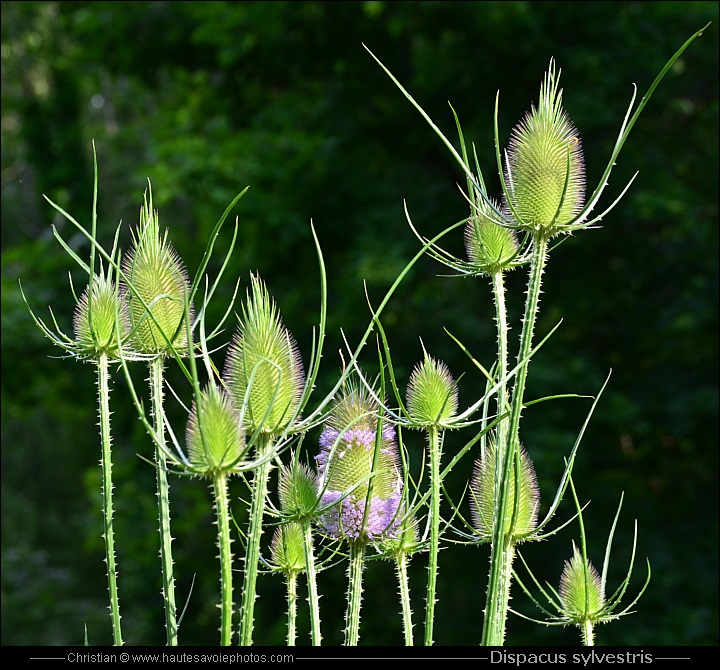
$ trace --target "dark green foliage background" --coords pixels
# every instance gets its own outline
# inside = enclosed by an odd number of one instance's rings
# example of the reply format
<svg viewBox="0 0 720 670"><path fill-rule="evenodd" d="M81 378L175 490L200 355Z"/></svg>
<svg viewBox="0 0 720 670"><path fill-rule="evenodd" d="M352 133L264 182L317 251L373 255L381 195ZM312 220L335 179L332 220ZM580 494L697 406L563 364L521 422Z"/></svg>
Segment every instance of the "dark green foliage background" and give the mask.
<svg viewBox="0 0 720 670"><path fill-rule="evenodd" d="M250 270L262 273L307 361L318 313L319 277L309 224L312 218L325 255L330 282L328 341L318 392L327 390L339 368L340 328L354 344L369 320L362 282L376 304L418 246L404 219L403 198L418 229L428 236L467 215L457 184L465 182L446 149L362 47L363 42L395 73L449 137L455 136L449 99L479 154L486 177L494 174L492 123L495 92L500 89L500 131L503 141L534 100L551 56L561 66L565 105L582 136L590 186L598 183L635 82L642 94L677 47L710 20L713 24L669 72L632 133L604 197L608 204L637 169L640 177L601 228L575 235L551 254L537 331L542 336L562 318L561 327L530 365L528 398L567 392L595 395L611 367L613 375L587 433L575 470L580 497L592 501L586 513L591 558L598 568L620 493L626 492L609 587L619 583L629 557L634 519L639 526L638 565L630 592L642 585L645 555L652 561L653 579L635 614L596 631L600 645L714 645L718 643L717 557L718 380L718 5L714 2L2 2L2 645L81 644L86 624L91 645L111 643L101 531L99 450L93 368L61 359L32 323L19 294L18 278L38 314L50 306L68 331L74 306L66 274L83 281L50 232L53 224L82 257L89 246L42 198L43 193L89 225L92 197L92 139L98 151L100 236L106 244L121 219L125 249L149 178L162 224L192 273L210 230L231 199L247 185L252 188L235 209L242 234L212 319L220 317L239 277L243 295ZM496 346L488 282L436 277L443 269L426 258L412 271L383 316L402 385L425 347L460 377L460 403L469 404L482 392L483 382L443 329L459 337L486 366L492 363ZM152 449L128 401L126 383L117 374L112 397L120 596L125 638L129 644L164 644L154 473L145 461ZM183 645L218 643L218 572L210 492L201 482L174 479L171 493L178 599L182 604L196 579L180 638ZM487 568L487 547L450 546L441 553L435 642L440 645L479 644ZM540 404L526 410L522 439L536 464L545 510L590 401L577 399ZM402 644L395 582L390 563L371 562L367 568L361 644ZM283 587L280 577L260 577L255 642L281 645L285 638ZM319 575L325 643L341 644L346 575L340 565ZM574 525L552 540L522 549L539 577L556 584L577 532ZM576 630L540 627L513 616L508 623L508 644L578 644ZM414 558L411 586L419 640L424 612L425 556ZM508 277L513 332L517 336L526 273L518 271ZM472 465L467 457L447 483L458 502ZM416 470L424 443L419 433L404 435ZM234 482L234 514L244 524L243 487ZM515 587L511 606L534 616L528 599ZM184 434L185 416L171 403L169 410L178 434ZM460 448L465 434L450 434L445 454ZM457 233L444 246L462 255L462 236ZM301 643L308 644L306 616L301 606ZM374 349L367 347L364 364L372 369Z"/></svg>

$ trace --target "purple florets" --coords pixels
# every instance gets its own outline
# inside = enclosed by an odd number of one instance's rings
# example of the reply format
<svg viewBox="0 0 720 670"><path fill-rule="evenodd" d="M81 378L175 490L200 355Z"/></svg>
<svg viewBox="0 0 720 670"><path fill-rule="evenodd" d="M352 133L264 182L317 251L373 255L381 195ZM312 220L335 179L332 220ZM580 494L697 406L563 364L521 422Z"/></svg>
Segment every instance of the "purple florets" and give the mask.
<svg viewBox="0 0 720 670"><path fill-rule="evenodd" d="M394 426L385 424L382 430L382 439L376 473L373 482L372 495L366 521L363 527L368 487L368 478L372 470L373 455L376 444L376 431L369 427L359 425L342 432L327 425L320 436L320 454L316 457L320 479L326 487L322 496L321 507L333 506L318 518L319 525L327 534L340 538L356 539L364 537L369 540L378 539L382 536L394 538L402 515L400 511L403 483L397 471L397 451ZM340 500L349 489L350 493Z"/></svg>
<svg viewBox="0 0 720 670"><path fill-rule="evenodd" d="M319 522L324 531L330 535L337 537L359 538L363 530L363 520L365 512L365 499L354 500L351 493L339 503L321 516ZM380 536L395 538L401 516L399 510L402 499L400 491L387 498L372 497L367 520L364 530L368 539L372 540ZM326 490L322 497L321 506L332 505L342 496L342 492ZM398 481L398 489L402 489L402 482Z"/></svg>

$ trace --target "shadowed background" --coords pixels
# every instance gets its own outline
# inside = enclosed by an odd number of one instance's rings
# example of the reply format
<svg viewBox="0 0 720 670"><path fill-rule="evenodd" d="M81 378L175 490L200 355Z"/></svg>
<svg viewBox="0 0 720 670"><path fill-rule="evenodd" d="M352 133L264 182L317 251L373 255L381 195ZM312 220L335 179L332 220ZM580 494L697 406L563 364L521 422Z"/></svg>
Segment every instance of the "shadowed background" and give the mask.
<svg viewBox="0 0 720 670"><path fill-rule="evenodd" d="M362 47L365 43L405 85L450 139L455 137L450 100L476 149L491 192L499 196L492 135L494 99L499 88L501 142L532 105L551 56L562 69L563 101L583 140L589 187L594 188L609 156L635 82L642 94L672 54L697 29L714 22L669 72L631 134L604 197L608 205L636 170L640 173L624 200L597 229L576 234L551 254L543 288L538 338L563 319L561 327L530 364L527 398L563 393L596 394L611 367L613 375L586 434L575 469L579 496L592 502L585 513L590 559L601 568L606 538L622 491L626 492L609 579L610 593L625 575L636 517L640 534L631 598L642 584L647 556L654 576L634 615L597 630L598 644L717 645L717 495L718 5L713 2L182 2L2 2L2 644L82 644L85 625L90 644L111 643L101 531L99 447L93 368L59 356L33 324L18 291L19 278L35 312L45 316L49 305L69 332L74 304L66 274L83 281L51 233L53 224L82 258L89 246L42 198L43 193L89 226L92 200L92 139L99 155L99 238L108 245L120 220L122 248L127 248L149 178L160 221L192 274L210 231L234 195L251 186L231 215L240 219L239 243L209 319L220 319L238 278L243 296L251 270L263 276L307 362L318 314L319 274L310 229L312 219L325 255L329 281L328 339L316 396L330 388L340 366L341 328L354 346L370 319L362 282L376 305L419 245L405 222L403 199L417 228L428 237L467 215L462 174L436 136ZM482 393L483 380L444 331L445 327L489 367L496 351L489 281L440 278L445 268L423 258L403 284L383 315L402 388L424 347L460 378L460 403L466 407ZM159 570L156 499L151 446L129 402L125 381L116 374L113 392L115 522L123 634L128 644L165 643ZM170 480L178 603L184 603L193 584L180 644L217 644L219 577L210 490L198 480ZM437 645L479 644L489 549L449 545L441 552L435 634ZM545 512L591 400L570 398L526 409L521 439L535 462ZM360 644L402 644L399 602L391 564L372 561L366 570ZM259 579L255 643L282 644L286 637L282 578L265 574ZM341 644L346 578L342 566L319 574L324 642ZM539 578L556 586L578 530L572 525L550 541L521 548ZM507 644L578 644L577 630L541 627L510 615ZM427 557L418 555L412 561L411 590L418 642L422 637ZM518 336L526 272L508 275L511 337ZM468 517L465 487L475 451L449 476L448 492ZM245 489L238 480L231 491L236 522L246 524ZM417 433L404 435L416 472L422 459L423 437ZM517 585L510 605L528 616L539 616ZM183 436L186 418L174 402L167 408L177 433ZM446 458L471 436L459 433L446 436ZM446 237L444 247L463 256L462 234ZM302 595L299 642L309 642ZM363 357L369 371L377 361L371 345ZM309 435L308 461L316 454L317 434ZM224 250L231 229L228 225L217 248ZM573 511L564 503L559 519Z"/></svg>

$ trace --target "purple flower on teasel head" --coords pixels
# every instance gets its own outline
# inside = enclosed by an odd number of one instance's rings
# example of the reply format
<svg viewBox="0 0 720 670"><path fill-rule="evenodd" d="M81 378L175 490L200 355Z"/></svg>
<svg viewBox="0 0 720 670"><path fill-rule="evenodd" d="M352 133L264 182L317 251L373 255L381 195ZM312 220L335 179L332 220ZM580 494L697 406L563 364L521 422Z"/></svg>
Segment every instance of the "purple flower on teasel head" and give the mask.
<svg viewBox="0 0 720 670"><path fill-rule="evenodd" d="M398 457L394 426L383 425L379 451L375 460L378 419L376 415L377 405L364 389L349 385L341 397L337 400L319 440L320 452L317 458L322 493L321 508L333 506L320 516L319 524L323 531L335 537L356 540L373 540L395 536L401 517L401 506L403 482L398 469ZM366 518L366 504L370 487L370 503Z"/></svg>

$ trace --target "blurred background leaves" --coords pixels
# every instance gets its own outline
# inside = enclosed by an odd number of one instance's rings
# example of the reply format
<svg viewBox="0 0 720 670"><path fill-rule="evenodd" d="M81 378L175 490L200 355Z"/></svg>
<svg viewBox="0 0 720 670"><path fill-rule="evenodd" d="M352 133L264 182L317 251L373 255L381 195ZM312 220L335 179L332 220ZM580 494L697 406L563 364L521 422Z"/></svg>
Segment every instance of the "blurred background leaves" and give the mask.
<svg viewBox="0 0 720 670"><path fill-rule="evenodd" d="M717 482L718 478L718 5L714 2L2 2L2 644L81 644L86 623L91 644L111 643L101 534L99 448L93 369L57 357L32 322L18 292L18 278L37 313L50 305L68 330L74 305L66 274L81 279L51 233L54 224L82 257L89 247L42 198L43 193L87 225L91 219L93 138L99 155L99 237L108 245L119 221L126 250L149 177L160 220L192 273L214 223L237 192L252 187L235 209L242 236L209 320L220 318L238 277L244 292L251 270L263 276L307 362L318 313L319 277L309 224L312 219L325 254L329 277L328 341L318 392L327 391L340 366L341 327L354 344L369 321L362 282L376 304L418 246L403 217L403 198L418 229L429 236L467 215L457 186L465 180L437 138L361 46L364 42L406 86L449 138L455 135L449 99L476 148L491 191L498 195L492 138L494 95L499 88L502 141L533 102L551 56L561 66L565 106L582 135L591 186L602 172L635 82L642 94L676 48L708 21L714 22L667 75L631 135L606 192L607 203L637 169L641 173L623 202L598 229L577 234L550 255L537 333L544 334L562 318L563 324L529 368L528 398L567 392L594 395L611 367L614 373L586 435L576 468L578 495L592 502L585 515L591 560L598 564L621 490L626 497L609 584L622 576L636 517L639 524L639 558L650 557L654 578L634 615L597 631L599 644L718 644ZM414 268L383 316L402 385L425 347L459 378L461 406L482 393L482 381L444 331L445 326L489 366L495 355L490 286L480 281L438 278L444 269L425 259ZM120 599L125 638L129 644L160 644L164 641L153 471L141 458L152 449L129 403L124 381L117 374L112 397ZM209 491L198 482L174 479L170 482L179 603L195 584L180 638L182 644L217 644L218 570ZM435 641L442 646L479 643L488 549L450 545L441 554ZM590 401L576 399L544 403L526 410L523 434L547 506ZM403 637L391 565L372 562L367 569L361 644L400 644ZM267 575L260 582L255 643L284 643L283 585ZM346 575L339 567L319 575L325 643L341 644ZM575 534L571 531L523 551L538 576L556 585ZM542 628L515 617L508 624L508 644L577 644L576 631ZM425 558L413 561L413 606L420 625L426 576ZM508 276L511 317L520 316L525 275L519 270ZM472 466L467 458L449 478L450 491L458 502ZM407 435L410 456L418 470L424 444L419 435ZM243 523L245 491L238 480L234 490L236 522ZM171 404L167 411L182 435L186 416ZM463 434L447 435L445 454L461 447ZM460 233L444 245L459 256L464 252ZM534 614L518 588L512 607ZM310 434L309 461L318 436Z"/></svg>

